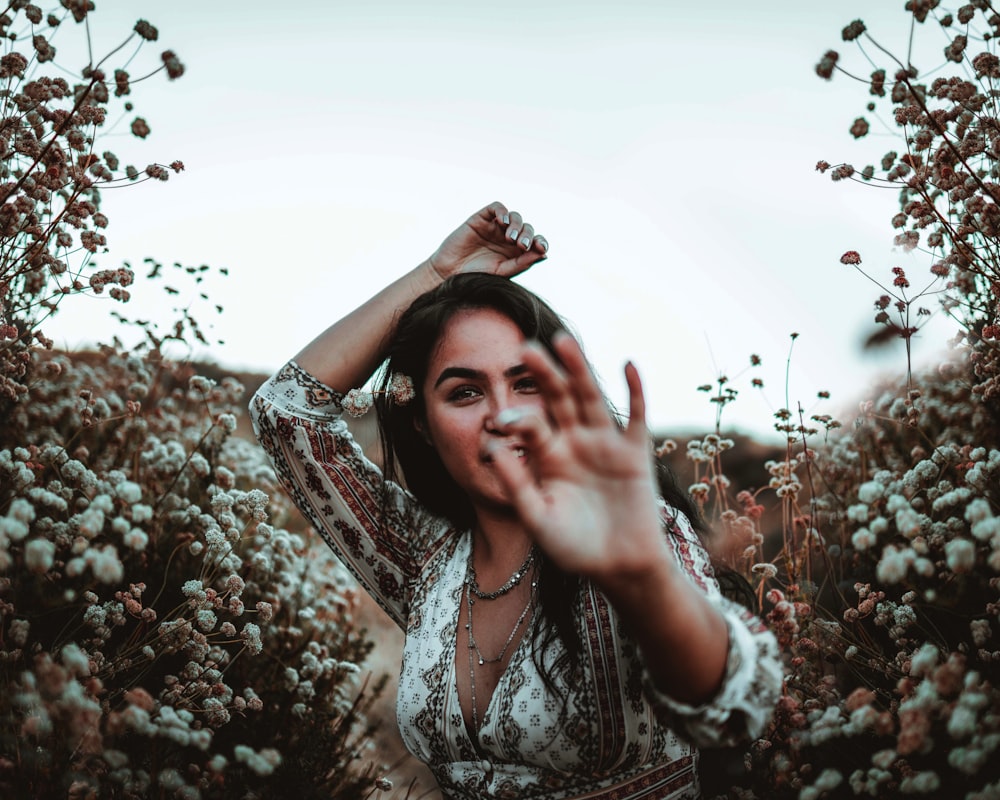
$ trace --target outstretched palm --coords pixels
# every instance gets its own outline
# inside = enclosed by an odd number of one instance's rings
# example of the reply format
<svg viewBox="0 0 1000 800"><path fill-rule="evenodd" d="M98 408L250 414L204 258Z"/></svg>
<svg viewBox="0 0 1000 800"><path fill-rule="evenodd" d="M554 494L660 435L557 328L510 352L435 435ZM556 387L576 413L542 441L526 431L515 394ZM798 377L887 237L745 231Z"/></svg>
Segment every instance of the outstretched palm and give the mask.
<svg viewBox="0 0 1000 800"><path fill-rule="evenodd" d="M630 394L630 419L624 430L616 424L577 344L568 334L553 342L563 367L557 366L544 350L532 346L525 350L524 361L536 378L546 402L547 419L532 411L514 410L501 419L510 434L524 441L529 458L520 461L507 447L498 447L496 462L511 499L528 530L544 550L562 569L595 578L619 580L630 573L641 572L662 550L663 541L659 520L649 441L644 422L644 401L639 377L633 365L625 368Z"/></svg>

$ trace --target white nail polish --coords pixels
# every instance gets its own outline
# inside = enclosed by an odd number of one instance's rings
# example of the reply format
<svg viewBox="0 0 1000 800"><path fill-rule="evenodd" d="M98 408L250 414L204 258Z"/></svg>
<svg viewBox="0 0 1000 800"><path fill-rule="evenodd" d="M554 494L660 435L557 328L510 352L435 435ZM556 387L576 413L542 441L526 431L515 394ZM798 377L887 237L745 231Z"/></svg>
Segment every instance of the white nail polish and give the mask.
<svg viewBox="0 0 1000 800"><path fill-rule="evenodd" d="M530 248L531 244L531 238L526 236L527 237L522 238L521 242L522 246L526 248Z"/></svg>
<svg viewBox="0 0 1000 800"><path fill-rule="evenodd" d="M519 235L520 231L516 230L512 230L509 234L509 236L512 240L516 241Z"/></svg>
<svg viewBox="0 0 1000 800"><path fill-rule="evenodd" d="M527 409L520 407L511 407L501 411L496 415L495 420L496 424L500 426L505 426L516 422L524 418L528 414Z"/></svg>
<svg viewBox="0 0 1000 800"><path fill-rule="evenodd" d="M507 225L510 221L509 214L504 214L502 218L502 220L503 224Z"/></svg>

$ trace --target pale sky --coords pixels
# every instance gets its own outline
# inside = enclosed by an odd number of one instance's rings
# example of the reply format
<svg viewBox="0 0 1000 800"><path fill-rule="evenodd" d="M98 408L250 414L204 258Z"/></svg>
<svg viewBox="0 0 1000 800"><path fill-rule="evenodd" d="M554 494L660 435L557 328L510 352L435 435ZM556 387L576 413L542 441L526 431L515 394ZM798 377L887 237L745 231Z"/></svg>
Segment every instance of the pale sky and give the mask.
<svg viewBox="0 0 1000 800"><path fill-rule="evenodd" d="M166 182L105 193L110 252L97 262L104 268L144 259L228 268L229 278L206 281L211 300L226 307L219 316L187 286L195 317L226 343L195 354L234 367L273 371L322 329L429 254L462 219L495 198L522 212L551 243L551 257L521 278L573 323L612 400L624 406L622 364L635 361L647 386L650 422L655 429L711 428L715 411L696 387L725 372L742 394L723 419L744 431L766 432L786 397L785 374L790 332L797 332L787 396L813 413L855 408L878 376L904 372L903 342L881 357L861 354L879 289L838 261L844 250L857 249L874 275L886 281L897 264L923 276L931 261L894 252L889 218L896 212L896 192L833 182L813 170L817 161L871 163L900 144L873 124L874 134L856 144L847 131L867 101L867 90L839 76L827 84L812 71L825 49L840 49L866 76L871 70L840 39L840 28L859 16L889 44L904 42L909 29L902 0L765 0L759 4L623 0L484 4L455 0L273 3L188 0L99 0L92 22L98 44L117 43L141 17L160 28L156 50L174 48L188 72L173 84L160 75L135 88L135 102L153 131L142 144L122 133L108 138L106 148L136 153L136 164L182 160L187 170ZM44 330L64 347L122 332L107 321L112 300L74 298ZM123 313L173 320L165 294L139 280ZM918 357L931 358L941 349L942 328L915 340ZM741 374L752 352L763 357L763 370ZM763 394L748 385L755 374L766 381ZM830 403L815 403L820 389L833 393Z"/></svg>

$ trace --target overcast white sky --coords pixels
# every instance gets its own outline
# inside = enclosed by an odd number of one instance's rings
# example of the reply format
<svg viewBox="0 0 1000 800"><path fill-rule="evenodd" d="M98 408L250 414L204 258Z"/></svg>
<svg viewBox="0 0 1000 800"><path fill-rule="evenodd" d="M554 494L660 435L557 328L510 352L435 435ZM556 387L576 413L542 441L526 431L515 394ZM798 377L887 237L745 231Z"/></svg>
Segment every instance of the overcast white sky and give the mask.
<svg viewBox="0 0 1000 800"><path fill-rule="evenodd" d="M105 193L110 250L101 267L144 258L228 268L228 279L207 281L211 300L226 307L222 316L195 302L195 315L226 343L197 354L233 366L273 371L318 332L428 254L464 217L495 198L524 213L551 242L551 258L522 278L574 324L613 401L624 402L621 366L630 358L640 367L649 395L651 425L661 429L710 428L715 412L697 387L722 372L735 378L757 352L765 366L734 381L742 396L725 417L743 430L769 431L772 411L784 404L789 333L799 332L789 372L788 400L827 413L863 398L878 375L904 370L903 343L875 361L859 344L871 330L876 287L838 262L845 249L859 250L874 274L884 278L895 264L924 275L930 261L893 252L889 219L895 211L895 192L830 181L813 170L818 159L872 163L898 144L881 131L855 144L847 130L868 99L866 89L840 77L826 84L812 70L822 53L832 47L849 53L839 30L857 16L891 45L905 41L908 29L902 0L764 0L758 4L627 0L476 3L460 0L287 1L278 3L187 0L101 0L91 22L99 45L117 42L141 16L161 30L156 49L176 49L188 73L174 84L159 76L135 88L136 107L153 129L136 162L184 160L187 170L166 183ZM44 329L64 347L110 337L109 301L79 298ZM170 319L168 298L139 281L125 313ZM944 336L938 331L916 340L917 355L938 353ZM109 138L109 148L132 149L130 136ZM820 388L834 394L831 403L814 405ZM753 374L766 380L763 394L748 385Z"/></svg>

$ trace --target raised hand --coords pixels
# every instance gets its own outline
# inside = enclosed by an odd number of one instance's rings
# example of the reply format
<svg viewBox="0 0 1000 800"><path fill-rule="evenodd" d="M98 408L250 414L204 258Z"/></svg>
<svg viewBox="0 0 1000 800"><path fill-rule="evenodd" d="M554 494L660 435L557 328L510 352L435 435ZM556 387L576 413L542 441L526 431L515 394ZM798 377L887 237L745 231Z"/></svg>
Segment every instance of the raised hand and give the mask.
<svg viewBox="0 0 1000 800"><path fill-rule="evenodd" d="M544 237L535 234L533 226L525 222L518 212L508 210L502 203L494 202L474 214L446 238L429 260L430 265L442 279L461 272L484 272L510 277L519 274L547 256L548 244Z"/></svg>
<svg viewBox="0 0 1000 800"><path fill-rule="evenodd" d="M522 359L533 375L544 398L544 414L536 408L509 408L499 414L496 421L501 430L523 443L527 458L519 458L513 448L498 440L493 453L498 472L521 519L538 544L562 569L587 576L599 582L617 583L646 573L652 565L662 564L666 554L659 517L649 437L645 425L645 404L638 372L630 363L624 371L630 394L630 418L624 429L613 419L577 342L563 333L552 344L563 366L559 365L538 345L528 345Z"/></svg>

